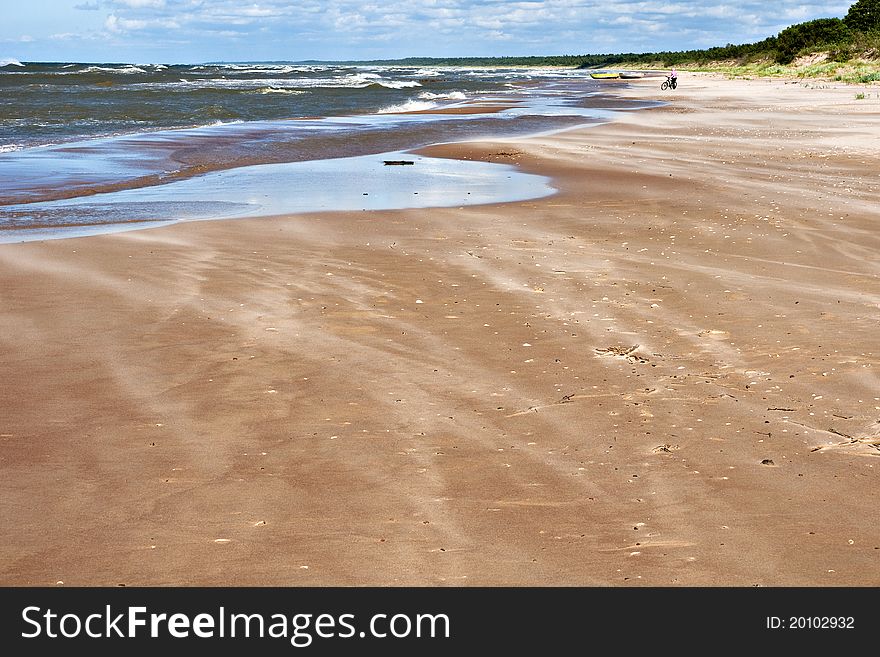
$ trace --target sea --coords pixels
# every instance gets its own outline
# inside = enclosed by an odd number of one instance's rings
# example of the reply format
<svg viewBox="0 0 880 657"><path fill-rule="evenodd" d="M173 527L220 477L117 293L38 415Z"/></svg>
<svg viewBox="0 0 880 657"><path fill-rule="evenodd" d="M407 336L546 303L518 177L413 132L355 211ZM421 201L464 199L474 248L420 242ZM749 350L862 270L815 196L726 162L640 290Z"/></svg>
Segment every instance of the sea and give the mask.
<svg viewBox="0 0 880 657"><path fill-rule="evenodd" d="M178 221L340 210L361 210L460 205L511 201L553 194L552 182L505 165L444 160L413 155L413 150L430 144L534 135L613 120L615 113L644 107L616 98L614 85L591 79L587 71L557 68L438 67L306 62L167 64L34 63L0 59L0 242L69 237L161 225ZM388 166L385 161L413 161L413 166Z"/></svg>

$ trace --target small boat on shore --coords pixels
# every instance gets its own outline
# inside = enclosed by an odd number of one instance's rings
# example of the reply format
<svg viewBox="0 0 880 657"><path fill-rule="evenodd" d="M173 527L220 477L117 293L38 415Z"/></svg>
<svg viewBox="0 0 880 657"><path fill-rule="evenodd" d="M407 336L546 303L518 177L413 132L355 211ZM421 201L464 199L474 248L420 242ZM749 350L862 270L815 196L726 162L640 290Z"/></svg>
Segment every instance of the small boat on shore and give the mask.
<svg viewBox="0 0 880 657"><path fill-rule="evenodd" d="M621 79L639 79L644 77L644 73L636 71L623 71L619 74Z"/></svg>
<svg viewBox="0 0 880 657"><path fill-rule="evenodd" d="M591 78L596 79L616 79L620 77L620 73L616 72L604 72L599 71L590 73Z"/></svg>

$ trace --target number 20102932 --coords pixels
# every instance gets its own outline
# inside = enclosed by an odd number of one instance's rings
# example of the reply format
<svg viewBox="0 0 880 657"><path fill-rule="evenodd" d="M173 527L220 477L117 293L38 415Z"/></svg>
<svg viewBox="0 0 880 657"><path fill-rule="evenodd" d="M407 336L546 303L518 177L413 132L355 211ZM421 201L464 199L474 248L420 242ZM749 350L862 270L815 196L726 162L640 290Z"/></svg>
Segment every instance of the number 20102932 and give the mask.
<svg viewBox="0 0 880 657"><path fill-rule="evenodd" d="M766 629L854 629L855 625L854 617L850 616L793 616L785 618L774 616L768 616L766 619Z"/></svg>

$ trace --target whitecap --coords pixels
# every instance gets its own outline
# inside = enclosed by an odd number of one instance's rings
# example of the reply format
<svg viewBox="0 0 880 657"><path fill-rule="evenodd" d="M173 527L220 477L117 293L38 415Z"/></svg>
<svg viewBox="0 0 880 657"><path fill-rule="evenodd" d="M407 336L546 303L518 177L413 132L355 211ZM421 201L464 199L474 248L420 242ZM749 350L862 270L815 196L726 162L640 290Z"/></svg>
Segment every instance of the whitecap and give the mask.
<svg viewBox="0 0 880 657"><path fill-rule="evenodd" d="M269 86L271 87L263 87L255 90L256 93L263 94L277 94L300 95L309 93L306 91L294 89L290 89L275 87Z"/></svg>
<svg viewBox="0 0 880 657"><path fill-rule="evenodd" d="M413 99L410 99L401 104L393 105L383 108L377 111L378 114L389 114L409 112L424 111L436 108L438 105L435 103L427 101L421 101Z"/></svg>
<svg viewBox="0 0 880 657"><path fill-rule="evenodd" d="M244 123L244 120L232 120L226 121L218 120L214 122L193 128L195 130L202 128L208 128L224 126L229 125L235 125Z"/></svg>
<svg viewBox="0 0 880 657"><path fill-rule="evenodd" d="M375 81L375 84L391 89L398 89L418 87L422 86L419 82L410 80L385 80L381 78Z"/></svg>
<svg viewBox="0 0 880 657"><path fill-rule="evenodd" d="M336 88L364 88L377 82L372 79L367 79L360 75L350 75L337 78L306 78L298 79L269 77L236 79L222 78L198 78L185 81L192 85L205 88L215 88L252 89L271 87L289 89Z"/></svg>
<svg viewBox="0 0 880 657"><path fill-rule="evenodd" d="M315 67L289 65L287 64L226 64L224 65L217 65L216 68L245 73L251 72L258 73L262 73L266 72L280 74L286 74L294 72L311 72Z"/></svg>
<svg viewBox="0 0 880 657"><path fill-rule="evenodd" d="M459 91L455 91L446 93L438 93L425 91L419 94L418 98L425 100L466 100L467 97L465 93Z"/></svg>
<svg viewBox="0 0 880 657"><path fill-rule="evenodd" d="M128 74L135 73L146 73L146 70L132 65L128 65L119 68L115 67L90 66L79 72L82 73L105 72Z"/></svg>

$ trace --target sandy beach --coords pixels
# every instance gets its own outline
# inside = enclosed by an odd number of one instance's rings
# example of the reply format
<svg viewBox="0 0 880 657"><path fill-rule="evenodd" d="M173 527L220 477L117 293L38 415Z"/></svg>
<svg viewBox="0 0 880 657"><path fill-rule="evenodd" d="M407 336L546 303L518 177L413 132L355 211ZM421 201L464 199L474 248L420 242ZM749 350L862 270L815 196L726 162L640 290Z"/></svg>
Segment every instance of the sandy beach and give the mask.
<svg viewBox="0 0 880 657"><path fill-rule="evenodd" d="M434 146L428 154L502 162L553 178L559 194L534 201L462 208L321 214L205 222L86 238L0 245L0 532L0 585L226 585L877 586L880 543L877 479L880 462L880 88L811 81L742 80L682 72L677 92L660 92L658 78L607 84L621 98L670 101L666 107L626 112L612 123L526 139Z"/></svg>

